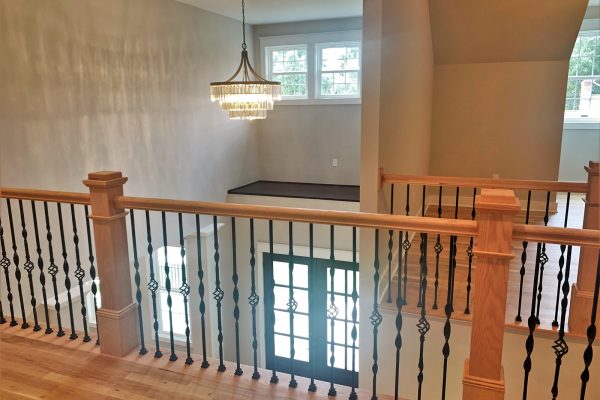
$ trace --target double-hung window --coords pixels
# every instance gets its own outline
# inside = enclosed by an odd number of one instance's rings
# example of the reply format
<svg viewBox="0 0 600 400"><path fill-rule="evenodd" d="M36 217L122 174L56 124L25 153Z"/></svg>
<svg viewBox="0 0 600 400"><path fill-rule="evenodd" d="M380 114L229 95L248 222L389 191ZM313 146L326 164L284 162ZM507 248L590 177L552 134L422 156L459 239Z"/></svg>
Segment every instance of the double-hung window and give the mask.
<svg viewBox="0 0 600 400"><path fill-rule="evenodd" d="M268 79L282 82L282 104L359 103L361 94L361 31L356 31L341 32L260 38L263 63L263 72Z"/></svg>
<svg viewBox="0 0 600 400"><path fill-rule="evenodd" d="M577 119L582 122L588 119L600 119L600 31L582 31L576 41L571 58L569 68L569 75L567 89L565 117L568 120Z"/></svg>

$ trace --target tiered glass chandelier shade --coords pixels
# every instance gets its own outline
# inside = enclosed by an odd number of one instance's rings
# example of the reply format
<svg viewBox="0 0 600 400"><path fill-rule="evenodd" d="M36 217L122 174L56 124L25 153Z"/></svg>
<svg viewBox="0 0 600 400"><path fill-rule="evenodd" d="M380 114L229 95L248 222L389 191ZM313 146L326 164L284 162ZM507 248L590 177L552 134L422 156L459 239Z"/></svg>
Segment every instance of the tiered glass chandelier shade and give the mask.
<svg viewBox="0 0 600 400"><path fill-rule="evenodd" d="M281 86L280 82L268 81L255 72L250 63L248 58L248 54L244 43L241 57L241 61L237 70L231 78L223 82L215 82L211 83L211 102L218 102L221 108L228 113L230 119L243 119L248 120L261 119L265 119L267 115L267 111L272 110L275 101L281 100Z"/></svg>

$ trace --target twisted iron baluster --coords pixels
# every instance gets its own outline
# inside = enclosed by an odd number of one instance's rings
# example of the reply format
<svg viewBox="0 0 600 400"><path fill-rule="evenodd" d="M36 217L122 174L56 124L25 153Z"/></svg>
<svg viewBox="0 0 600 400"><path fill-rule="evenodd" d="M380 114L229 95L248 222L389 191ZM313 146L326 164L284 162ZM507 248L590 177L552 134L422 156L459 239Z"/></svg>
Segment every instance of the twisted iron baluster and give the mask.
<svg viewBox="0 0 600 400"><path fill-rule="evenodd" d="M315 346L309 343L310 353L311 376L308 391L312 392L316 392L317 388L315 383L316 357L315 350ZM309 274L313 270L314 266L314 228L312 222L309 225ZM309 338L314 338L314 324L309 323Z"/></svg>
<svg viewBox="0 0 600 400"><path fill-rule="evenodd" d="M224 293L221 288L220 279L220 272L219 263L220 257L219 253L218 230L217 216L213 216L213 224L214 246L215 254L214 252L215 270L215 289L213 292L213 297L216 301L217 313L218 342L219 352L219 362L218 371L223 372L227 369L224 364L222 320L222 301L224 297Z"/></svg>
<svg viewBox="0 0 600 400"><path fill-rule="evenodd" d="M61 337L65 335L62 325L61 314L60 316L61 306L59 300L58 294L57 281L56 276L59 270L58 266L55 263L52 241L53 237L51 231L49 219L49 215L48 206L47 202L44 202L44 210L45 220L47 235L46 237L48 242L49 260L50 266L49 264L48 270L52 278L53 291L54 295L56 316L57 318L57 323L58 327L57 336Z"/></svg>
<svg viewBox="0 0 600 400"><path fill-rule="evenodd" d="M523 390L523 399L527 399L527 395L529 376L532 365L531 357L534 347L534 334L537 324L537 319L535 315L536 297L536 290L539 276L539 272L541 260L542 244L538 243L537 247L535 268L533 284L532 298L530 315L528 321L529 334L526 341L526 349L527 355L523 365L525 372Z"/></svg>
<svg viewBox="0 0 600 400"><path fill-rule="evenodd" d="M174 330L173 326L172 305L171 287L170 272L170 267L168 259L168 245L166 217L166 213L163 211L161 214L162 221L163 239L163 246L165 262L164 266L165 278L165 288L167 292L167 302L169 322L169 331L170 347L171 353L168 361L176 361L178 358L175 352Z"/></svg>
<svg viewBox="0 0 600 400"><path fill-rule="evenodd" d="M395 386L394 399L398 400L399 392L400 368L400 355L402 344L402 338L401 333L403 322L402 312L403 304L402 298L400 292L401 289L400 280L398 280L398 291L396 299L396 303L397 311L395 322L397 334L395 340L396 353L395 366ZM402 260L402 253L400 249L399 254L399 258L398 262L400 267ZM401 241L403 233L400 230L399 235L399 240Z"/></svg>
<svg viewBox="0 0 600 400"><path fill-rule="evenodd" d="M202 348L203 360L200 368L208 368L209 364L207 360L206 339L206 328L205 317L206 307L204 298L205 294L205 288L203 279L204 277L204 273L202 263L202 258L200 224L200 217L197 213L195 216L196 234L197 255L198 263L198 270L199 286L198 290L200 298L199 310L201 317L201 326Z"/></svg>
<svg viewBox="0 0 600 400"><path fill-rule="evenodd" d="M434 289L434 302L432 307L435 311L439 308L437 303L438 299L439 275L439 262L440 254L443 250L443 247L440 241L441 237L438 233L436 240L436 242L434 246L434 250L436 254L435 276ZM441 218L442 214L442 187L440 184L438 194L438 206L437 210L438 218Z"/></svg>
<svg viewBox="0 0 600 400"><path fill-rule="evenodd" d="M468 264L467 287L467 292L466 307L464 313L466 314L470 314L470 300L472 276L472 269L473 253L474 241L473 237L470 237L469 245L466 252L468 257ZM471 215L473 222L476 216L475 201L477 192L477 188L473 188L473 193L472 208Z"/></svg>
<svg viewBox="0 0 600 400"><path fill-rule="evenodd" d="M391 267L393 256L393 241L394 231L390 229L388 232L389 233L388 248L388 253L387 257L388 261L388 279L387 300L387 304L392 302L391 290L392 280L392 271ZM394 184L391 185L390 204L390 214L393 215L394 213Z"/></svg>
<svg viewBox="0 0 600 400"><path fill-rule="evenodd" d="M379 276L380 278L379 269L379 229L375 229L374 259L374 278L373 310L370 319L371 323L373 326L373 359L372 372L373 376L372 381L372 395L371 400L377 400L377 386L378 362L378 347L377 343L379 328L382 321L382 316L379 310Z"/></svg>
<svg viewBox="0 0 600 400"><path fill-rule="evenodd" d="M256 307L259 303L259 297L256 291L255 265L256 261L255 257L254 236L254 220L250 218L250 256L251 278L251 292L248 298L251 307L252 321L252 338L253 360L254 372L253 370L252 379L257 380L260 378L260 374L258 370L258 360L257 347L258 349L257 332Z"/></svg>
<svg viewBox="0 0 600 400"><path fill-rule="evenodd" d="M521 256L520 280L518 307L518 311L517 315L515 319L518 323L522 321L521 312L522 302L523 290L525 271L525 266L527 258L527 254L526 252L528 245L528 241L523 241L523 250ZM528 194L526 214L525 224L528 225L529 223L530 212L531 198L532 191L529 189Z"/></svg>
<svg viewBox="0 0 600 400"><path fill-rule="evenodd" d="M335 291L334 284L335 270L334 237L334 226L330 225L330 268L329 272L330 280L330 304L327 311L327 316L330 321L330 350L331 354L329 359L330 365L330 387L328 392L328 396L336 396L337 392L334 386L335 351L334 340L334 334L335 320L339 314L339 310L335 303Z"/></svg>
<svg viewBox="0 0 600 400"><path fill-rule="evenodd" d="M145 346L144 330L142 306L142 295L140 287L141 279L139 271L139 264L137 248L136 229L134 211L132 208L130 211L130 219L132 242L133 253L134 261L134 271L135 269L134 279L136 286L136 296L138 315L138 319L140 335L140 347L139 354L143 355L147 353L147 350Z"/></svg>
<svg viewBox="0 0 600 400"><path fill-rule="evenodd" d="M11 320L9 326L15 326L18 324L15 318L15 315L13 303L13 296L11 288L10 281L9 271L10 261L6 253L6 249L4 239L4 232L0 218L0 238L1 256L0 265L3 269L6 283L7 291L7 298L9 302L9 306L10 316Z"/></svg>
<svg viewBox="0 0 600 400"><path fill-rule="evenodd" d="M422 292L421 304L422 304L420 317L417 326L420 336L420 341L419 360L418 364L419 372L417 377L418 383L418 399L421 400L423 376L424 364L424 352L425 334L430 330L430 325L426 318L426 299L427 277L427 233L421 233L421 247L420 245L421 254L420 261L423 278L421 282Z"/></svg>
<svg viewBox="0 0 600 400"><path fill-rule="evenodd" d="M406 231L404 240L402 244L404 251L404 265L403 288L403 301L404 305L407 305L407 293L408 271L408 252L411 246L411 244L408 238L408 231ZM410 208L410 186L411 185L407 184L406 205L405 212L406 210L406 216L409 216Z"/></svg>
<svg viewBox="0 0 600 400"><path fill-rule="evenodd" d="M561 284L563 277L564 255L565 250L566 246L561 243L560 248L561 254L559 260L559 271L557 275L557 279L558 283L557 288L557 294L555 308L555 312L554 319L551 326L558 327L559 325L558 318L559 304L560 296ZM569 191L567 194L566 206L565 213L564 226L566 229L568 222L568 217L571 193Z"/></svg>
<svg viewBox="0 0 600 400"><path fill-rule="evenodd" d="M233 375L240 376L243 374L243 370L241 369L240 354L239 331L239 317L240 315L238 303L239 299L238 281L239 279L237 271L236 228L235 218L233 216L231 219L232 228L231 226L232 236L232 267L233 273L232 280L234 285L232 294L234 302L234 307L233 311L235 332L236 358L236 369Z"/></svg>
<svg viewBox="0 0 600 400"><path fill-rule="evenodd" d="M91 291L93 296L94 306L94 314L96 322L96 332L97 336L96 343L98 346L99 342L99 333L97 315L97 298L98 288L96 282L96 271L94 263L93 247L92 240L90 222L90 218L89 214L88 205L85 205L84 208L86 224L86 228L88 249L88 258L90 265Z"/></svg>
<svg viewBox="0 0 600 400"><path fill-rule="evenodd" d="M32 199L31 206L34 226L35 242L36 242L37 264L40 273L39 278L40 285L41 285L46 325L45 334L49 334L53 332L53 331L50 325L50 319L47 298L47 293L45 285L46 283L46 279L44 271L44 262L42 257L42 253L40 241L38 224L37 219L37 215L36 204Z"/></svg>
<svg viewBox="0 0 600 400"><path fill-rule="evenodd" d="M569 278L571 263L571 258L572 246L568 246L564 282L562 285L563 298L561 302L561 311L562 311L558 334L558 338L554 343L553 347L556 357L556 364L553 385L551 391L554 400L558 397L558 383L561 365L562 363L562 357L568 353L569 349L567 344L564 340L565 333L564 329L565 325L569 291L570 291Z"/></svg>
<svg viewBox="0 0 600 400"><path fill-rule="evenodd" d="M23 207L23 203L21 199L18 200L19 207L22 231L22 235L25 253L25 258L26 260L23 267L27 273L31 297L31 303L33 314L34 320L34 324L33 331L37 331L41 330L41 326L39 324L37 312L37 301L35 297L35 293L33 281L33 277L32 272L35 267L31 259L29 250L28 239L27 240L28 234L26 228L26 224L25 220Z"/></svg>
<svg viewBox="0 0 600 400"><path fill-rule="evenodd" d="M87 312L85 303L85 299L83 287L83 278L85 277L85 273L81 265L80 255L79 248L79 239L77 229L75 214L74 204L71 204L71 211L73 234L73 240L75 248L76 262L76 269L74 273L75 277L78 279L79 291L80 295L81 307L82 322L84 330L84 342L89 342L91 339L88 332L87 317Z"/></svg>
<svg viewBox="0 0 600 400"><path fill-rule="evenodd" d="M539 316L542 296L543 284L544 266L548 261L548 257L546 253L546 245L544 242L542 246L542 251L540 259L540 275L538 289L537 303L537 307L535 316L536 318L537 324L540 324ZM548 190L546 200L546 206L544 220L544 226L548 226L547 225L549 218L549 209L550 197L550 193Z"/></svg>
<svg viewBox="0 0 600 400"><path fill-rule="evenodd" d="M423 287L421 284L419 287L419 295L417 304L417 308L422 306ZM423 186L422 207L422 211L421 216L424 217L425 213L425 186ZM422 274L424 273L423 269L420 269L420 275L419 282L422 282L424 278ZM424 282L427 282L426 278Z"/></svg>
<svg viewBox="0 0 600 400"><path fill-rule="evenodd" d="M448 286L447 301L445 308L445 312L446 320L444 326L444 335L445 341L442 352L444 358L443 367L442 396L442 400L446 399L446 391L447 373L448 359L450 352L449 340L451 333L451 324L450 322L453 310L453 305L452 307L453 299L451 293L452 284L451 279L454 280L454 276L451 272L456 251L456 244L457 236L451 236L450 239L449 276Z"/></svg>
<svg viewBox="0 0 600 400"><path fill-rule="evenodd" d="M15 276L17 280L17 285L19 301L20 306L21 310L22 321L21 328L26 330L30 325L27 323L24 305L22 289L21 282L21 272L19 266L19 256L17 250L16 240L15 238L13 218L12 213L10 199L6 198L9 218L9 224L12 243L13 257L13 263L15 266Z"/></svg>
<svg viewBox="0 0 600 400"><path fill-rule="evenodd" d="M356 391L357 384L356 363L356 343L358 335L357 324L358 314L357 303L358 299L357 282L357 271L358 267L357 262L357 227L352 227L352 264L353 268L352 272L353 280L352 299L353 303L352 314L352 322L353 326L351 331L352 345L352 383L351 392L349 396L349 400L357 400L358 398ZM400 299L401 281L398 277L398 292L397 299ZM401 252L399 252L399 256L401 259ZM400 235L401 240L402 235Z"/></svg>
<svg viewBox="0 0 600 400"><path fill-rule="evenodd" d="M190 365L194 362L191 356L190 327L189 322L188 301L188 297L190 293L190 287L187 282L186 262L186 255L183 231L182 214L178 212L179 239L181 262L181 276L182 282L179 291L183 297L184 309L184 318L186 327L185 331L186 341L186 359L185 364Z"/></svg>
<svg viewBox="0 0 600 400"><path fill-rule="evenodd" d="M457 248L456 239L453 243L453 250L451 260L452 260L451 277L450 281L451 285L451 296L453 301L454 295L455 287L454 282L454 278L456 270L457 265L456 260ZM456 188L455 202L454 215L454 219L456 220L458 219L459 201L459 197L460 187ZM452 300L450 304L452 312L454 311L453 304Z"/></svg>
<svg viewBox="0 0 600 400"><path fill-rule="evenodd" d="M160 349L159 333L159 326L157 310L156 292L158 288L158 283L155 278L154 265L154 255L152 241L150 218L149 211L145 210L145 215L147 235L147 244L148 242L147 251L149 259L150 280L148 284L148 288L151 292L153 315L153 324L155 343L155 349L154 358L161 358L163 354Z"/></svg>
<svg viewBox="0 0 600 400"><path fill-rule="evenodd" d="M588 344L585 349L583 357L584 361L584 369L581 375L582 384L581 388L580 397L583 400L585 397L587 386L588 381L589 383L589 367L591 364L593 357L593 343L595 339L597 327L596 326L597 311L600 288L600 251L597 257L598 261L595 284L590 321L590 324L586 332L587 336Z"/></svg>
<svg viewBox="0 0 600 400"><path fill-rule="evenodd" d="M3 305L2 307L2 302L0 299L0 324L3 324L7 322L4 316ZM1 226L0 224L0 233L1 231ZM1 286L1 280L0 282L0 288ZM0 277L1 279L1 275ZM3 235L3 232L2 233Z"/></svg>
<svg viewBox="0 0 600 400"><path fill-rule="evenodd" d="M63 261L63 270L65 274L65 286L67 290L67 296L69 313L71 328L71 333L69 337L70 340L75 340L78 336L75 330L74 320L74 316L72 303L71 292L70 294L71 282L69 276L69 265L67 255L63 222L62 214L62 210L61 203L57 203L57 207L59 223L59 228L61 241L61 245Z"/></svg>
<svg viewBox="0 0 600 400"><path fill-rule="evenodd" d="M273 221L269 219L269 248L270 260L273 260L274 251L273 244ZM270 383L274 384L278 383L279 379L276 373L276 356L274 355L271 361L272 363L272 375L270 379ZM275 330L275 312L273 306L270 311L271 315L273 332ZM274 276L270 285L273 287L273 294L272 292L273 300L275 297L275 290L274 292L275 285ZM275 352L272 353L275 354Z"/></svg>
<svg viewBox="0 0 600 400"><path fill-rule="evenodd" d="M298 304L294 298L293 277L294 264L293 241L293 225L290 220L288 227L289 233L288 235L289 239L288 247L289 245L289 261L288 265L289 285L289 300L287 304L289 316L290 344L290 378L289 387L293 388L297 388L297 382L295 378L295 373L294 369L295 365L295 354L294 331L294 314L297 308Z"/></svg>

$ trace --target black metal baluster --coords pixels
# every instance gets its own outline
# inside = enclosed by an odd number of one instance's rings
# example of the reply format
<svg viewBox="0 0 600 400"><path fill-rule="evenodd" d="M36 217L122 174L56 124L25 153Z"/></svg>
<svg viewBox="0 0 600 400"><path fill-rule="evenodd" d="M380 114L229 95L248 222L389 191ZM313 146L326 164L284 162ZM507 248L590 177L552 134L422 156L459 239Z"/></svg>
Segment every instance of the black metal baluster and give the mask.
<svg viewBox="0 0 600 400"><path fill-rule="evenodd" d="M316 392L317 388L315 382L316 365L316 361L315 346L312 341L315 339L314 328L314 324L309 322L309 337L311 341L309 341L310 353L310 358L311 372L310 383L308 391L312 392ZM309 272L314 268L314 228L312 222L309 225Z"/></svg>
<svg viewBox="0 0 600 400"><path fill-rule="evenodd" d="M417 326L420 336L420 346L418 367L419 371L417 378L418 382L418 399L420 400L422 396L422 388L424 364L424 350L425 336L430 328L430 325L426 318L426 299L427 277L427 233L421 233L421 242L420 251L421 249L420 263L423 277L421 282L422 294L421 304L422 304L420 317Z"/></svg>
<svg viewBox="0 0 600 400"><path fill-rule="evenodd" d="M189 322L188 299L190 292L190 287L187 282L186 262L186 255L183 231L182 214L178 213L179 240L181 260L181 277L182 281L179 290L180 293L183 297L184 311L184 318L186 327L185 331L186 341L186 359L185 364L190 366L193 362L193 358L191 357L190 326Z"/></svg>
<svg viewBox="0 0 600 400"><path fill-rule="evenodd" d="M130 211L130 225L131 229L132 243L134 262L134 271L135 269L134 279L136 286L136 298L137 304L138 318L140 337L140 347L139 354L143 355L147 353L147 350L145 346L144 330L142 306L142 295L140 287L141 279L139 271L139 264L137 247L136 230L134 211L132 208Z"/></svg>
<svg viewBox="0 0 600 400"><path fill-rule="evenodd" d="M96 282L96 271L94 263L93 246L92 241L89 212L88 205L85 205L84 208L86 224L87 239L88 247L88 258L90 265L91 291L93 296L94 306L94 314L96 322L96 332L97 336L96 343L98 346L99 342L99 333L97 315L97 298L98 288Z"/></svg>
<svg viewBox="0 0 600 400"><path fill-rule="evenodd" d="M561 284L563 277L563 269L565 260L564 255L566 247L563 243L560 247L561 254L559 260L559 271L557 275L557 279L558 283L557 288L557 295L556 299L554 321L553 319L552 326L557 328L559 325L558 319L559 305L560 298ZM568 191L567 196L565 211L564 227L566 228L568 223L568 217L571 193Z"/></svg>
<svg viewBox="0 0 600 400"><path fill-rule="evenodd" d="M220 257L219 253L218 230L217 216L213 216L213 224L214 246L215 254L214 252L215 268L215 289L213 292L213 297L216 301L217 313L217 319L218 337L217 335L219 350L219 362L218 371L223 372L227 369L224 364L222 318L222 301L224 297L224 292L221 288L219 263Z"/></svg>
<svg viewBox="0 0 600 400"><path fill-rule="evenodd" d="M56 276L59 270L58 266L55 263L52 241L53 237L51 231L49 216L48 206L47 202L44 202L44 210L46 229L47 233L46 237L48 242L49 260L50 266L49 264L48 271L52 278L52 282L54 298L55 302L55 308L58 328L57 335L59 338L65 335L62 325L62 321L60 313L61 307L59 300L58 293L57 281Z"/></svg>
<svg viewBox="0 0 600 400"><path fill-rule="evenodd" d="M7 291L7 298L9 302L10 320L9 326L15 326L18 324L15 318L15 315L13 301L13 296L11 288L9 271L10 261L6 253L6 249L4 239L4 231L2 225L0 218L0 237L1 253L2 257L0 263L3 269L6 283Z"/></svg>
<svg viewBox="0 0 600 400"><path fill-rule="evenodd" d="M351 392L349 396L349 400L357 400L358 398L356 391L357 384L356 373L356 343L358 335L357 326L358 314L357 303L358 299L357 284L357 271L358 267L357 262L357 227L352 227L352 260L353 270L352 274L353 278L352 301L353 301L352 316L352 320L353 326L351 331L352 345L352 383ZM401 290L401 281L399 276L398 278L398 289L397 300L402 304L400 292ZM399 262L399 266L398 273L400 273L400 268L401 262ZM399 252L399 256L401 259L401 252ZM400 243L402 236L400 233Z"/></svg>
<svg viewBox="0 0 600 400"><path fill-rule="evenodd" d="M67 296L69 313L71 329L71 333L69 337L70 340L75 340L78 336L75 331L74 316L71 294L70 292L71 286L71 282L69 276L69 268L68 257L66 249L65 237L64 230L62 214L62 210L61 203L57 203L57 207L59 224L59 228L61 241L61 245L63 261L63 270L65 274L65 286L67 290Z"/></svg>
<svg viewBox="0 0 600 400"><path fill-rule="evenodd" d="M466 314L470 314L470 297L472 285L471 286L472 280L472 266L473 256L474 240L471 236L469 243L469 245L466 252L468 257L468 264L467 287L467 292L466 307L464 313ZM477 193L477 188L474 188L473 191L472 208L471 215L473 222L476 216L475 201Z"/></svg>
<svg viewBox="0 0 600 400"><path fill-rule="evenodd" d="M452 244L453 248L452 257L451 256L452 263L451 274L451 278L449 277L451 285L451 295L453 300L455 288L454 282L454 278L456 270L457 262L456 264L457 244L455 239ZM454 219L458 219L459 203L459 197L460 187L457 187L456 190L455 200ZM454 311L453 304L452 300L451 302L452 313Z"/></svg>
<svg viewBox="0 0 600 400"><path fill-rule="evenodd" d="M397 331L395 341L396 352L395 367L395 386L394 399L398 400L399 392L400 368L400 354L402 346L402 339L401 332L403 324L402 309L404 303L401 296L401 288L400 281L398 278L398 291L396 301L397 312L395 321L396 331ZM402 252L400 248L398 257L399 257L398 263L399 269L402 262ZM399 242L401 242L403 236L403 232L401 230L399 233Z"/></svg>
<svg viewBox="0 0 600 400"><path fill-rule="evenodd" d="M411 246L411 244L408 238L408 231L406 231L404 240L402 244L404 251L404 265L403 288L403 301L404 305L408 305L407 298L407 294L408 272L408 252ZM407 184L406 205L405 212L406 210L406 216L409 216L410 208L410 186L411 185Z"/></svg>
<svg viewBox="0 0 600 400"><path fill-rule="evenodd" d="M518 311L517 315L515 319L518 323L522 321L521 313L522 303L523 290L525 271L525 266L527 258L527 253L528 241L523 241L523 250L521 256L521 266L519 274L520 274L520 279L518 307ZM528 194L527 205L525 223L527 225L529 224L531 197L532 191L529 189Z"/></svg>
<svg viewBox="0 0 600 400"><path fill-rule="evenodd" d="M2 302L0 299L0 324L5 324L7 322L4 316L4 312L2 304ZM1 285L1 280L0 281L0 287ZM0 279L1 279L1 275L0 274Z"/></svg>
<svg viewBox="0 0 600 400"><path fill-rule="evenodd" d="M388 253L387 257L388 261L388 281L387 300L388 304L392 302L391 292L392 278L392 272L391 267L393 256L393 237L394 233L391 229L387 232L389 233L388 248ZM394 211L394 184L391 185L390 204L390 214L393 215Z"/></svg>
<svg viewBox="0 0 600 400"><path fill-rule="evenodd" d="M30 303L32 307L32 309L34 320L34 324L33 331L37 331L41 330L41 326L39 324L37 312L37 301L35 297L35 293L32 272L35 267L31 259L29 250L28 239L28 234L26 228L26 224L24 214L23 203L21 199L18 200L22 231L22 235L25 253L25 262L23 266L24 270L27 272L28 280L30 291L31 299Z"/></svg>
<svg viewBox="0 0 600 400"><path fill-rule="evenodd" d="M269 249L270 259L273 260L274 251L273 240L273 221L269 219ZM270 383L274 384L278 383L279 379L276 373L276 356L274 355L271 361L272 365L272 375L270 379ZM271 313L272 325L273 331L275 331L275 312L273 307L269 312ZM273 290L272 294L274 300L275 297L275 291L274 293L275 284L274 277L271 283Z"/></svg>
<svg viewBox="0 0 600 400"><path fill-rule="evenodd" d="M234 285L232 294L234 302L234 308L233 310L235 333L236 369L233 375L240 376L243 374L243 370L241 369L240 354L239 327L239 308L238 304L239 298L238 281L239 279L237 270L236 231L235 217L231 217L232 245L232 272L233 270L232 280Z"/></svg>
<svg viewBox="0 0 600 400"><path fill-rule="evenodd" d="M338 316L339 310L335 303L335 296L334 279L335 275L334 232L334 226L330 225L330 268L329 272L330 280L330 303L327 311L327 315L330 320L330 354L330 387L328 392L328 396L336 396L337 392L334 386L335 347L334 344L334 334L335 320Z"/></svg>
<svg viewBox="0 0 600 400"><path fill-rule="evenodd" d="M451 271L453 267L453 260L455 256L456 248L455 244L457 237L452 235L450 238L449 275L447 297L447 301L445 307L445 312L446 320L444 326L444 335L445 341L442 352L444 358L443 367L442 396L442 400L446 398L447 371L448 363L448 359L450 352L449 341L451 333L451 325L450 321L453 310L453 299L451 293L452 284L451 279L455 279Z"/></svg>
<svg viewBox="0 0 600 400"><path fill-rule="evenodd" d="M33 219L35 239L36 245L37 260L37 264L40 273L39 278L40 285L42 290L42 295L44 310L45 319L46 325L45 334L49 334L53 332L53 331L50 325L50 319L47 298L46 283L46 279L44 271L44 262L42 257L42 253L39 235L39 231L37 219L37 212L35 203L32 199L31 206Z"/></svg>
<svg viewBox="0 0 600 400"><path fill-rule="evenodd" d="M584 361L584 369L581 375L582 385L580 395L581 400L585 399L587 384L589 381L589 367L591 364L593 357L593 343L595 339L597 329L596 325L597 311L600 288L600 254L597 255L598 262L596 274L595 286L590 320L590 324L586 332L587 336L588 344L585 349L583 357Z"/></svg>
<svg viewBox="0 0 600 400"><path fill-rule="evenodd" d="M421 215L423 218L425 214L425 186L424 184L423 189ZM418 300L417 307L421 307L423 303L422 302L423 288L420 284L419 289L419 296ZM422 282L424 277L422 276L423 270L424 269L420 269L420 277L419 282ZM425 282L427 282L426 279Z"/></svg>
<svg viewBox="0 0 600 400"><path fill-rule="evenodd" d="M19 255L18 255L16 242L14 230L14 226L11 206L10 199L6 199L7 204L9 219L9 224L12 243L13 257L13 263L15 266L15 276L17 280L17 287L18 291L19 303L21 310L22 321L21 328L26 330L30 326L27 321L25 312L23 296L21 282L21 272L19 266Z"/></svg>
<svg viewBox="0 0 600 400"><path fill-rule="evenodd" d="M294 330L294 314L298 305L294 298L293 277L294 262L293 243L293 225L291 220L288 225L289 229L288 237L289 255L288 271L289 281L289 300L287 304L289 316L290 344L290 378L289 387L293 388L297 388L297 382L295 378L295 373L294 369L295 365L295 353Z"/></svg>
<svg viewBox="0 0 600 400"><path fill-rule="evenodd" d="M85 297L83 287L83 278L85 277L85 273L81 265L80 253L79 248L79 238L77 228L75 213L75 208L74 204L70 204L72 221L73 236L73 241L75 249L76 261L76 268L74 272L75 276L78 280L79 291L80 295L81 307L80 311L82 316L82 323L84 331L84 342L89 342L91 339L88 332L87 316L87 312L85 302Z"/></svg>
<svg viewBox="0 0 600 400"><path fill-rule="evenodd" d="M3 324L7 322L4 316L4 312L2 304L2 302L0 299L0 324ZM3 242L3 230L1 224L1 220L0 223L0 237ZM5 257L3 256L1 262L0 260L0 265L3 266L4 260ZM2 248L4 248L4 243L2 243ZM0 282L0 288L1 286L1 280Z"/></svg>
<svg viewBox="0 0 600 400"><path fill-rule="evenodd" d="M199 309L201 318L201 328L202 350L203 360L200 368L208 368L209 364L207 360L206 337L206 327L205 318L206 306L204 296L205 296L204 273L202 263L201 237L200 226L200 217L197 213L195 216L196 234L197 255L198 263L198 270L199 286L198 290L200 299Z"/></svg>
<svg viewBox="0 0 600 400"><path fill-rule="evenodd" d="M531 310L528 322L529 334L526 341L526 349L527 355L523 365L525 371L523 391L523 399L526 400L528 387L529 377L532 365L531 355L534 348L534 334L537 324L537 319L535 315L536 305L536 290L538 281L541 258L542 244L540 242L537 246L535 267L532 293Z"/></svg>
<svg viewBox="0 0 600 400"><path fill-rule="evenodd" d="M165 288L167 292L167 302L169 322L169 332L170 346L171 354L168 361L176 361L178 358L175 352L175 346L173 325L172 306L171 286L170 275L170 268L168 258L168 246L167 231L166 214L163 210L161 213L162 222L163 242L164 255L165 261L164 267L165 277Z"/></svg>
<svg viewBox="0 0 600 400"><path fill-rule="evenodd" d="M563 297L561 303L561 311L562 311L558 334L558 338L554 343L553 347L556 356L555 367L555 371L553 385L551 391L554 400L558 397L558 383L561 365L562 363L562 357L567 354L569 349L567 344L564 340L565 333L564 329L565 325L569 291L570 291L569 279L571 263L571 258L572 246L568 246L564 282L562 286Z"/></svg>
<svg viewBox="0 0 600 400"><path fill-rule="evenodd" d="M540 259L540 275L538 289L537 305L536 316L537 324L540 324L539 316L542 296L543 284L544 266L548 261L548 257L546 253L546 245L544 242L542 245L542 251ZM544 220L544 226L548 226L547 225L549 218L550 191L548 191L546 198L546 204Z"/></svg>
<svg viewBox="0 0 600 400"><path fill-rule="evenodd" d="M147 237L147 251L149 259L150 279L148 287L151 293L153 316L153 325L155 344L155 349L154 358L161 358L163 354L160 349L159 330L159 325L157 311L157 305L156 292L158 288L158 283L156 280L154 269L154 254L152 242L150 215L148 210L146 210L145 214Z"/></svg>
<svg viewBox="0 0 600 400"><path fill-rule="evenodd" d="M252 321L252 338L253 362L254 371L253 369L252 379L257 380L260 378L260 374L258 370L258 360L257 347L258 349L257 332L256 307L259 303L259 297L256 291L255 264L256 260L255 256L254 237L254 220L250 218L250 256L251 278L251 293L248 299L251 307Z"/></svg>
<svg viewBox="0 0 600 400"><path fill-rule="evenodd" d="M434 246L434 250L436 254L435 276L434 289L434 302L432 308L437 311L438 307L437 303L438 299L439 275L439 262L440 254L443 250L443 247L440 241L441 237L440 234L437 234L436 242ZM438 218L441 218L442 214L442 192L443 188L440 184L438 194L438 206L437 210Z"/></svg>
<svg viewBox="0 0 600 400"><path fill-rule="evenodd" d="M379 310L379 280L380 276L379 271L379 229L375 229L374 258L374 274L373 278L374 282L373 309L370 319L371 323L373 326L373 350L372 381L372 395L371 400L377 400L377 386L378 362L378 342L377 344L379 328L382 321L382 316Z"/></svg>

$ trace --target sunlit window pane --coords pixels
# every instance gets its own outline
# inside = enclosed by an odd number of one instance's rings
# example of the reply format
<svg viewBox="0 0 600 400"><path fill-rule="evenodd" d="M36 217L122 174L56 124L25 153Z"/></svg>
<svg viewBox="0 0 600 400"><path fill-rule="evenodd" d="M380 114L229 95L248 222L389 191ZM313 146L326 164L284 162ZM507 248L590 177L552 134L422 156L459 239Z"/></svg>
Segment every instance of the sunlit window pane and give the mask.
<svg viewBox="0 0 600 400"><path fill-rule="evenodd" d="M570 118L600 118L600 32L587 32L581 34L577 39L572 54L569 67L569 77L567 87L565 111L565 117Z"/></svg>

